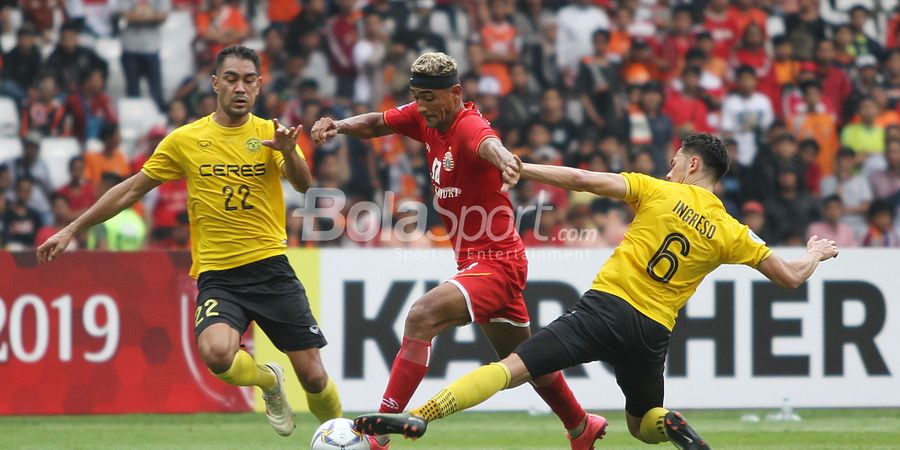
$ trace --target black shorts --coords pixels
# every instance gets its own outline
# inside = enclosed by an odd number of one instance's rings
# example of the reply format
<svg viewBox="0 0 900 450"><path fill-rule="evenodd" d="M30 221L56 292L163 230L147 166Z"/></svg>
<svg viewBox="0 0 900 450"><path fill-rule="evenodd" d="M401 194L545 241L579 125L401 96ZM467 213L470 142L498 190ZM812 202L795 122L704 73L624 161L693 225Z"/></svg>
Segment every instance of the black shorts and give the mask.
<svg viewBox="0 0 900 450"><path fill-rule="evenodd" d="M285 255L279 255L230 269L205 271L199 275L198 286L197 308L195 316L195 338L212 323L226 323L243 335L251 321L255 321L279 350L292 351L323 347L327 343L312 314L305 291Z"/></svg>
<svg viewBox="0 0 900 450"><path fill-rule="evenodd" d="M623 299L605 292L588 290L575 305L528 340L519 345L515 351L523 361L530 374L534 378L580 364L596 361L608 362L614 369L617 382L626 398L626 411L633 416L642 417L648 410L662 405L664 394L663 372L670 333L666 327L641 313Z"/></svg>

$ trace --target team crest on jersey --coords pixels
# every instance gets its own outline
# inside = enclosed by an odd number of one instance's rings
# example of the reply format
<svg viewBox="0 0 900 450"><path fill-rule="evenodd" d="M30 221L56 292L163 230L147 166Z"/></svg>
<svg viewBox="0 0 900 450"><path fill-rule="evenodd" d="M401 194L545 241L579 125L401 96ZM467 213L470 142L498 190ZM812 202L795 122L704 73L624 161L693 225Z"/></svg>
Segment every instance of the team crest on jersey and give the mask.
<svg viewBox="0 0 900 450"><path fill-rule="evenodd" d="M453 170L454 166L454 162L450 149L448 149L444 156L443 161L444 170L448 171L448 172Z"/></svg>
<svg viewBox="0 0 900 450"><path fill-rule="evenodd" d="M201 148L207 148L211 143L211 141L209 140L202 140L198 142L198 146Z"/></svg>
<svg viewBox="0 0 900 450"><path fill-rule="evenodd" d="M431 149L429 144L427 142L425 145L426 153L430 153Z"/></svg>
<svg viewBox="0 0 900 450"><path fill-rule="evenodd" d="M260 148L261 144L261 140L256 137L251 137L245 142L245 147L248 151L252 153L257 152Z"/></svg>

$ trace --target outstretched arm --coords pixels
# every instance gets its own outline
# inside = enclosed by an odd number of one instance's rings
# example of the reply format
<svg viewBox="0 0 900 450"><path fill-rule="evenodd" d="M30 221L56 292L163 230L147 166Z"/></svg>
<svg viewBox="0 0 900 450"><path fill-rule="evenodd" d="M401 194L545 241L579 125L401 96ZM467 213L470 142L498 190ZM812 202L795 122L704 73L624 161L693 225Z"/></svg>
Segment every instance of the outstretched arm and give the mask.
<svg viewBox="0 0 900 450"><path fill-rule="evenodd" d="M495 138L487 138L482 141L478 149L478 156L483 159L488 161L501 171L503 182L502 192L506 191L517 183L519 178L519 160L507 149L503 145L499 139Z"/></svg>
<svg viewBox="0 0 900 450"><path fill-rule="evenodd" d="M395 132L384 122L383 113L375 112L371 112L336 121L331 118L327 117L319 119L313 126L310 132L312 140L319 146L338 134L343 134L363 139L383 136Z"/></svg>
<svg viewBox="0 0 900 450"><path fill-rule="evenodd" d="M152 179L142 172L139 172L123 182L113 187L108 191L92 206L74 221L52 236L37 249L37 257L39 263L51 261L66 248L73 237L83 231L114 216L137 201L150 190L161 184L160 182Z"/></svg>
<svg viewBox="0 0 900 450"><path fill-rule="evenodd" d="M598 195L612 197L620 199L624 198L626 193L626 185L625 178L620 174L590 171L560 166L524 163L521 170L521 177L530 180L563 188L567 190L588 192Z"/></svg>
<svg viewBox="0 0 900 450"><path fill-rule="evenodd" d="M827 239L819 239L814 235L808 241L806 254L798 260L786 261L773 253L758 266L757 270L780 287L787 289L795 289L807 280L814 272L820 262L837 256L839 251L835 242Z"/></svg>

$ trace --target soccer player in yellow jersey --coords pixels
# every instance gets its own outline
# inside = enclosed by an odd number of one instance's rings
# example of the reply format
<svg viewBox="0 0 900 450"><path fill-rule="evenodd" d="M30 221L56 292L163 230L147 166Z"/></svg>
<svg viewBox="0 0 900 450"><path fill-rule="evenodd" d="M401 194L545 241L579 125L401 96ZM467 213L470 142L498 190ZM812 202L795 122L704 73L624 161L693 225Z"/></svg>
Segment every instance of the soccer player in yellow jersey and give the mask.
<svg viewBox="0 0 900 450"><path fill-rule="evenodd" d="M310 184L310 171L295 142L301 127L291 128L251 115L260 88L259 57L252 49L233 45L218 53L212 86L217 95L217 108L213 114L172 131L159 145L139 173L109 190L86 212L39 247L36 254L40 263L53 260L77 233L114 216L161 183L182 178L187 178L193 265L190 276L199 277L195 329L198 351L211 372L227 383L239 386L258 386L263 391L269 422L283 437L293 433L294 417L284 392L284 370L276 363L256 364L251 356L239 348L240 337L254 320L278 348L287 354L307 396L310 409L321 422L342 415L338 391L322 365L319 349L327 344L311 313L305 291L285 256L286 243L285 216L281 177L287 178L295 189L304 193Z"/></svg>
<svg viewBox="0 0 900 450"><path fill-rule="evenodd" d="M648 444L671 441L681 449L709 449L709 445L688 425L680 413L663 409L663 370L670 333L678 313L706 275L722 264L744 264L756 269L782 288L796 288L811 276L819 262L837 256L838 250L833 240L810 238L805 256L789 263L773 253L749 228L730 216L712 190L729 165L726 150L720 139L708 134L694 134L687 136L673 158L666 181L635 173L599 173L565 167L523 164L520 172L524 178L569 189L622 199L634 208L636 215L623 240L597 274L591 289L570 310L520 345L507 359L481 367L457 380L426 403L408 414L373 414L357 417L357 428L374 434L400 433L413 438L424 434L428 422L479 404L501 390L514 387L551 372L596 360L611 364L626 399L626 421L631 435Z"/></svg>

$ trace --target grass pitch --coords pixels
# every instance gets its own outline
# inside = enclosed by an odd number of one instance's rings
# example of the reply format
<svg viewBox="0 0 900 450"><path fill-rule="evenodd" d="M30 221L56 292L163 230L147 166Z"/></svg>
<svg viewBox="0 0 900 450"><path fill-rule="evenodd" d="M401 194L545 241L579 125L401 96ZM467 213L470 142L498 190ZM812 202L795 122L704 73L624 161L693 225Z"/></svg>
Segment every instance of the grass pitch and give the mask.
<svg viewBox="0 0 900 450"><path fill-rule="evenodd" d="M107 449L308 449L309 440L317 424L310 414L298 414L296 432L288 438L279 437L270 428L262 414L233 414L11 417L0 417L0 449L68 450ZM832 410L800 410L801 422L784 423L765 421L765 414L772 411L683 411L689 421L710 443L714 449L814 449L818 450L885 449L900 449L900 409L836 409ZM397 438L392 444L392 449L462 449L469 450L492 449L568 449L559 421L552 415L531 416L525 413L490 413L470 412L457 415L431 424L425 437L415 442ZM652 447L638 442L628 434L621 410L603 413L611 422L607 437L598 444L598 449L657 449L674 448L667 444ZM764 419L757 423L740 422L741 415L756 413Z"/></svg>

